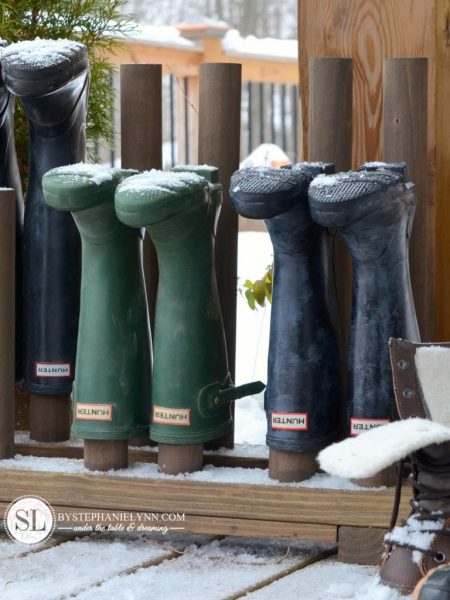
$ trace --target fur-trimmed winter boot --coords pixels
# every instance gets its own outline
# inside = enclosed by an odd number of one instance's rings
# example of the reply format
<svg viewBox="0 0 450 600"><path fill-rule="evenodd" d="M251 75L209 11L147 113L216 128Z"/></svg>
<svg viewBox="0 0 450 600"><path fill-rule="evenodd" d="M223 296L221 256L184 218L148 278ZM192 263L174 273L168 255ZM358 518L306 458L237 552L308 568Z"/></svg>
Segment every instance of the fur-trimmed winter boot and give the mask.
<svg viewBox="0 0 450 600"><path fill-rule="evenodd" d="M393 512L390 532L386 537L386 547L380 574L382 582L405 594L411 594L419 580L433 568L450 560L450 406L448 402L448 391L450 387L450 344L420 344L394 339L390 343L390 349L395 396L398 414L402 420L370 431L360 436L331 446L322 452L319 458L322 468L330 473L346 477L361 478L370 477L378 471L398 461L403 466L407 457L411 471L410 480L413 490L410 516L399 526L395 526L397 518L402 482L403 467L399 469L396 500Z"/></svg>
<svg viewBox="0 0 450 600"><path fill-rule="evenodd" d="M81 43L65 40L36 40L12 44L3 51L1 61L3 79L8 90L20 99L26 114L30 132L29 174L25 213L23 266L24 272L24 296L25 358L24 379L25 387L31 394L30 417L30 435L40 441L58 441L69 438L70 418L70 397L74 375L79 309L81 266L81 250L80 237L71 214L51 209L43 200L42 177L51 168L76 163L84 159L86 150L85 137L89 76L87 48Z"/></svg>
<svg viewBox="0 0 450 600"><path fill-rule="evenodd" d="M309 190L309 200L313 219L323 226L336 229L348 245L353 261L353 299L348 362L348 433L353 436L392 420L394 416L392 385L389 369L388 340L392 336L420 340L411 286L408 257L408 244L414 213L414 185L403 183L403 178L397 169L379 169L377 170L318 176L312 183Z"/></svg>
<svg viewBox="0 0 450 600"><path fill-rule="evenodd" d="M308 186L316 175L329 171L332 166L321 163L305 163L282 169L262 167L237 171L231 178L230 195L234 208L242 216L253 219L264 219L274 248L274 271L267 387L265 398L265 408L267 416L267 443L270 449L269 462L269 476L284 481L296 481L309 478L317 469L315 458L318 451L342 434L342 425L339 418L339 394L338 349L325 299L325 293L328 258L324 241L326 231L311 219L308 203Z"/></svg>
<svg viewBox="0 0 450 600"><path fill-rule="evenodd" d="M21 182L15 147L14 130L14 110L15 100L5 86L2 77L0 65L0 187L14 188L16 195L16 321L16 381L20 382L23 374L22 337L22 246L24 206ZM0 39L0 61L2 54L2 49L7 46L7 42Z"/></svg>

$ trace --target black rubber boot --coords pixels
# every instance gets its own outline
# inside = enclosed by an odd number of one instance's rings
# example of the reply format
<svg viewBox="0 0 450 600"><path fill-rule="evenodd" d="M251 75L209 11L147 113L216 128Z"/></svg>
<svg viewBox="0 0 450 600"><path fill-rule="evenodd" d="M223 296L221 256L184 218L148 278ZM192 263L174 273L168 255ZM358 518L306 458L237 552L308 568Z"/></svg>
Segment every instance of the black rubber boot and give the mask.
<svg viewBox="0 0 450 600"><path fill-rule="evenodd" d="M245 218L264 219L274 248L274 270L267 387L265 397L265 406L268 423L267 443L270 449L294 453L312 453L311 470L315 470L315 453L338 438L340 433L339 414L339 401L338 348L325 303L325 265L327 258L324 253L323 235L327 233L310 218L308 202L308 187L313 177L330 167L314 164L298 164L289 169L260 168L239 170L232 176L230 194L234 209ZM282 479L289 480L304 478L313 473L294 474L294 469Z"/></svg>
<svg viewBox="0 0 450 600"><path fill-rule="evenodd" d="M419 584L413 595L413 600L450 600L450 565L446 565L433 571L421 582Z"/></svg>
<svg viewBox="0 0 450 600"><path fill-rule="evenodd" d="M25 388L34 396L61 396L65 400L64 421L70 413L70 403L66 403L72 390L78 325L81 267L81 249L79 233L70 214L54 210L44 203L41 178L50 168L80 162L85 156L85 127L89 81L89 69L86 47L78 42L37 40L33 42L23 42L7 47L2 58L2 71L6 87L22 101L30 129L29 173L24 226L24 302L26 357L25 362ZM56 434L59 439L69 434L68 425L64 433ZM42 440L47 436L41 432L38 437Z"/></svg>
<svg viewBox="0 0 450 600"><path fill-rule="evenodd" d="M393 419L394 415L393 393L389 362L388 341L390 337L401 337L412 340L419 340L419 334L409 275L408 244L414 213L414 196L412 184L404 184L402 175L394 170L381 169L373 171L351 172L317 178L310 187L309 194L311 213L316 222L325 227L336 228L346 241L353 259L353 301L348 363L348 377L349 399L348 407L349 433L355 435Z"/></svg>
<svg viewBox="0 0 450 600"><path fill-rule="evenodd" d="M2 75L0 69L0 187L14 188L16 195L16 351L16 382L20 382L22 378L22 284L22 244L24 207L22 189L15 148L14 133L14 108L15 100L3 83ZM6 47L7 43L0 39L0 61L2 54L2 48Z"/></svg>

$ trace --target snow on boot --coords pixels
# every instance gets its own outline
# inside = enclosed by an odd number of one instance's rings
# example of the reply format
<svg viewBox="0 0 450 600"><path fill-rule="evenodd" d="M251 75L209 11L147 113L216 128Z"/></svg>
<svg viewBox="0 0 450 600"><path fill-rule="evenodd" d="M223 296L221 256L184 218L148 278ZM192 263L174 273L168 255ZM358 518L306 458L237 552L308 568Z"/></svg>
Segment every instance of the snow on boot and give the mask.
<svg viewBox="0 0 450 600"><path fill-rule="evenodd" d="M324 227L335 228L347 243L353 260L353 299L348 362L348 432L353 436L369 429L390 422L394 416L393 392L389 366L388 339L393 336L419 340L419 333L411 288L408 257L408 243L414 212L413 184L404 184L402 176L394 170L380 169L372 171L351 172L317 177L310 186L309 197L312 217Z"/></svg>
<svg viewBox="0 0 450 600"><path fill-rule="evenodd" d="M24 271L25 364L24 371L25 388L31 393L30 430L33 436L41 441L56 441L67 438L69 434L70 397L74 373L79 310L81 263L81 250L80 237L71 215L48 207L43 198L42 177L51 168L79 162L85 158L85 137L89 74L87 50L83 44L67 40L37 40L13 44L4 50L1 61L3 79L8 90L20 99L25 111L30 131L29 175L25 214L23 267ZM51 406L51 412L42 420L40 406Z"/></svg>
<svg viewBox="0 0 450 600"><path fill-rule="evenodd" d="M3 81L0 66L0 187L13 188L16 193L16 311L16 381L20 382L23 373L22 306L22 247L24 204L20 176L15 148L14 131L14 110L15 100L5 86ZM3 50L8 43L0 39L0 61Z"/></svg>
<svg viewBox="0 0 450 600"><path fill-rule="evenodd" d="M282 169L263 167L239 170L231 177L230 198L236 211L242 216L253 219L264 219L274 248L274 267L267 389L264 397L268 428L267 443L270 449L269 476L284 481L294 481L308 478L318 469L315 460L317 452L342 434L342 425L339 418L339 364L337 343L325 301L327 249L323 239L327 232L311 219L307 200L308 186L315 175L329 171L330 166L323 163L305 163Z"/></svg>

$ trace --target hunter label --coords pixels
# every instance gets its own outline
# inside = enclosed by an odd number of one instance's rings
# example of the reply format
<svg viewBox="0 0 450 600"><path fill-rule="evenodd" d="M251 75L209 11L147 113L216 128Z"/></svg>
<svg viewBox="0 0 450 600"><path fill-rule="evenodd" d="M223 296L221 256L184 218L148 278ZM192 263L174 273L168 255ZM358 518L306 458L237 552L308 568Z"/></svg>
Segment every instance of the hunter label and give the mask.
<svg viewBox="0 0 450 600"><path fill-rule="evenodd" d="M61 363L39 362L35 362L35 376L42 378L50 378L71 377L71 363Z"/></svg>
<svg viewBox="0 0 450 600"><path fill-rule="evenodd" d="M175 408L166 408L157 406L153 406L153 422L159 424L165 425L188 426L190 425L190 421L191 409Z"/></svg>
<svg viewBox="0 0 450 600"><path fill-rule="evenodd" d="M308 431L308 413L297 413L275 412L271 412L271 425L272 429L277 430L287 430L304 431Z"/></svg>
<svg viewBox="0 0 450 600"><path fill-rule="evenodd" d="M351 418L350 431L351 436L356 436L362 433L389 423L391 419L369 419Z"/></svg>
<svg viewBox="0 0 450 600"><path fill-rule="evenodd" d="M75 415L77 420L104 421L112 421L113 408L112 404L90 404L76 403L75 408Z"/></svg>

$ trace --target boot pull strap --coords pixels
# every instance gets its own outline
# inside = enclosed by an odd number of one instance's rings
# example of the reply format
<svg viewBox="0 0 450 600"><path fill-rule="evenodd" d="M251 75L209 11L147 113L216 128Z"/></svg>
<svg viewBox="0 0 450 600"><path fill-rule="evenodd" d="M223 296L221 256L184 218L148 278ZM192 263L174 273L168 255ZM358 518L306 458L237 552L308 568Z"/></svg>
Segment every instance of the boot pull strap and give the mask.
<svg viewBox="0 0 450 600"><path fill-rule="evenodd" d="M266 386L260 381L256 381L245 384L239 386L235 386L231 384L225 386L218 382L205 387L200 392L198 398L198 405L199 411L202 416L210 416L216 413L219 408L231 403L238 399L252 395L258 394L264 390Z"/></svg>

